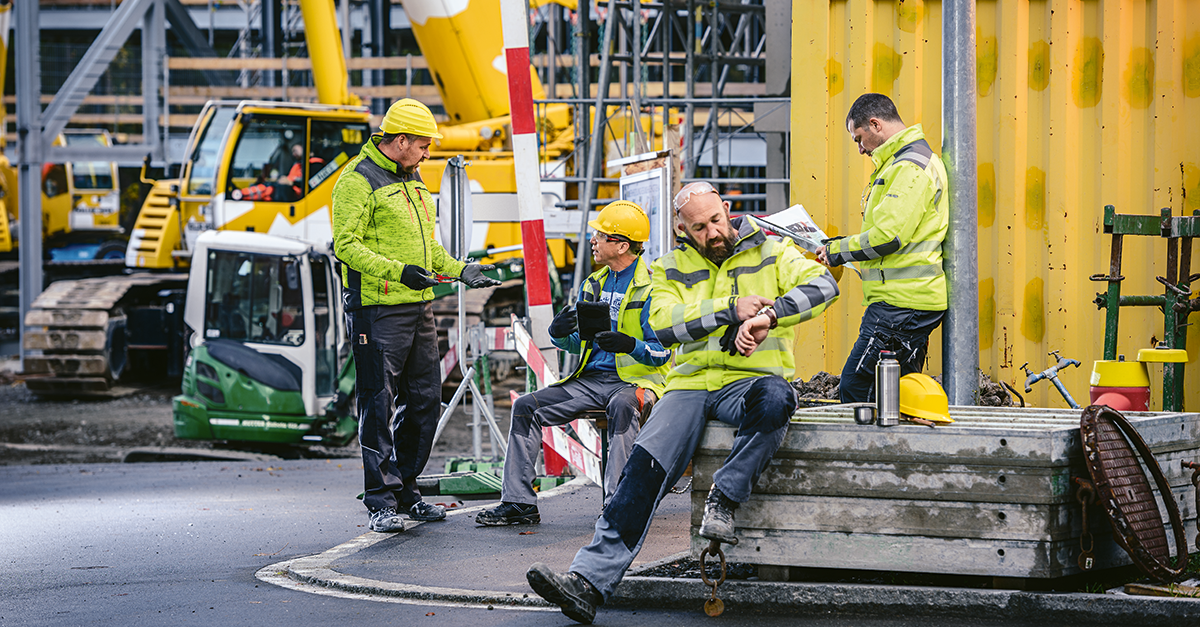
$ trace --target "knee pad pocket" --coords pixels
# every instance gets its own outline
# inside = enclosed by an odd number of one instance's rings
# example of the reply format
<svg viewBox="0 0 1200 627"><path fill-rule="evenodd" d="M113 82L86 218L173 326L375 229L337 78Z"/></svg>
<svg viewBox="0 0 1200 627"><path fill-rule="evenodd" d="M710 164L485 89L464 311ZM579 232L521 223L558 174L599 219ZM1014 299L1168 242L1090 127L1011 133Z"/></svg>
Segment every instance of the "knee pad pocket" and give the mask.
<svg viewBox="0 0 1200 627"><path fill-rule="evenodd" d="M604 511L604 516L618 532L627 549L632 551L641 539L648 525L666 478L665 469L641 446L635 444L619 479L618 488Z"/></svg>

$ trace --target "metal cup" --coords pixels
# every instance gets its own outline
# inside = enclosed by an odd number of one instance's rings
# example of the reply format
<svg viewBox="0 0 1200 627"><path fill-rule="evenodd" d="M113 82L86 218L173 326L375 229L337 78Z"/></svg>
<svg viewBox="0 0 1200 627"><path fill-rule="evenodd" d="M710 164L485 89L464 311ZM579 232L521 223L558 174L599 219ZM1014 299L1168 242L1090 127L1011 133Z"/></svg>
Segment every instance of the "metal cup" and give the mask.
<svg viewBox="0 0 1200 627"><path fill-rule="evenodd" d="M854 419L857 424L862 425L871 425L875 420L875 407L870 405L862 405L854 408Z"/></svg>

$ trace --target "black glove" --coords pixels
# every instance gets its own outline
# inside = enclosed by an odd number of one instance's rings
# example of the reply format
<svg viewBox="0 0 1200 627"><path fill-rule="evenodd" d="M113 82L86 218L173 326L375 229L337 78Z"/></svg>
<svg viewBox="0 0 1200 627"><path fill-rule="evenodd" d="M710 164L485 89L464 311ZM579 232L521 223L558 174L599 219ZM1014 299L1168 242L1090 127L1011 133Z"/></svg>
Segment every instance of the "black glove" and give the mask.
<svg viewBox="0 0 1200 627"><path fill-rule="evenodd" d="M405 264L402 272L401 283L410 289L418 291L433 287L438 284L438 280L425 269L413 264Z"/></svg>
<svg viewBox="0 0 1200 627"><path fill-rule="evenodd" d="M575 307L571 306L564 309L557 313L548 328L548 332L551 337L560 339L565 338L576 332L577 328L577 320Z"/></svg>
<svg viewBox="0 0 1200 627"><path fill-rule="evenodd" d="M630 353L634 351L636 347L637 340L629 335L620 332L610 331L604 331L596 334L594 342L597 346L606 351L612 353Z"/></svg>
<svg viewBox="0 0 1200 627"><path fill-rule="evenodd" d="M728 325L726 331L720 341L720 346L723 352L728 352L732 357L740 354L735 343L736 336L741 325L741 321L733 324Z"/></svg>
<svg viewBox="0 0 1200 627"><path fill-rule="evenodd" d="M495 266L491 264L481 264L473 263L465 265L460 277L462 281L472 288L479 288L497 286L501 284L499 280L483 275L483 271L495 270Z"/></svg>

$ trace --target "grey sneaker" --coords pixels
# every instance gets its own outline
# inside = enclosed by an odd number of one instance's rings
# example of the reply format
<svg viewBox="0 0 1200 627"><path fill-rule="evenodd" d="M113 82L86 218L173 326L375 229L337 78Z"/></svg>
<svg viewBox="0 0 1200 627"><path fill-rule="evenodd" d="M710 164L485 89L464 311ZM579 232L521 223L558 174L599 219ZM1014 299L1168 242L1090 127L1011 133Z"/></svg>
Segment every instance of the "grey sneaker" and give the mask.
<svg viewBox="0 0 1200 627"><path fill-rule="evenodd" d="M399 532L403 532L405 529L402 519L397 513L396 509L392 507L386 507L369 513L369 530L382 533Z"/></svg>
<svg viewBox="0 0 1200 627"><path fill-rule="evenodd" d="M540 523L540 514L536 504L522 504L507 502L502 502L498 507L478 512L475 522L480 525L486 526L531 525Z"/></svg>
<svg viewBox="0 0 1200 627"><path fill-rule="evenodd" d="M739 505L724 495L714 484L706 498L703 518L699 531L701 537L734 545L738 545L738 539L734 534L734 512Z"/></svg>
<svg viewBox="0 0 1200 627"><path fill-rule="evenodd" d="M419 501L410 507L407 513L410 519L424 522L445 520L446 515L445 508L439 505L433 505L423 501Z"/></svg>
<svg viewBox="0 0 1200 627"><path fill-rule="evenodd" d="M580 623L589 624L593 622L597 608L604 603L603 598L593 585L584 577L574 572L569 572L561 576L555 573L545 563L534 563L527 572L527 581L534 592L550 603L558 605L566 616Z"/></svg>

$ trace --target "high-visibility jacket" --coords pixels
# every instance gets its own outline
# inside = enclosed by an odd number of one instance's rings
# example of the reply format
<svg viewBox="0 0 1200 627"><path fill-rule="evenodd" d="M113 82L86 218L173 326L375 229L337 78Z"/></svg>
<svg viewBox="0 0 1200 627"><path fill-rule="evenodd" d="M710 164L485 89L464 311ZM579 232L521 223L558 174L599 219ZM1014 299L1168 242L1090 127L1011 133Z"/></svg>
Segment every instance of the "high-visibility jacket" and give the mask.
<svg viewBox="0 0 1200 627"><path fill-rule="evenodd" d="M897 133L872 152L871 158L876 168L864 196L863 232L830 241L826 250L832 266L857 261L863 280L864 305L882 301L894 306L927 311L946 310L947 296L942 247L948 228L947 174L940 157L934 153L926 141L921 125L917 124Z"/></svg>
<svg viewBox="0 0 1200 627"><path fill-rule="evenodd" d="M405 174L397 164L381 152L377 145L381 137L373 136L363 145L361 152L346 165L334 186L332 215L335 253L341 263L345 306L350 309L371 305L389 305L429 301L433 299L432 289L412 290L400 283L405 264L415 264L429 271L452 277L459 277L465 264L453 258L434 238L437 205L418 174Z"/></svg>
<svg viewBox="0 0 1200 627"><path fill-rule="evenodd" d="M656 339L647 317L651 308L651 280L649 270L639 255L635 262L634 275L627 288L619 308L617 319L617 331L635 338L637 345L632 353L615 353L616 371L621 380L653 391L660 398L664 392L670 352ZM580 335L576 332L566 338L552 338L552 342L561 349L582 355L579 365L563 382L581 375L593 352L593 343L579 339ZM581 301L592 302L599 300L603 286L610 273L609 267L604 267L589 276L581 287Z"/></svg>
<svg viewBox="0 0 1200 627"><path fill-rule="evenodd" d="M804 257L795 246L769 237L749 220L739 217L732 220L738 239L733 255L718 267L705 258L689 240L653 263L651 324L658 339L665 347L675 347L675 365L667 377L667 390L716 390L743 378L765 375L779 375L790 380L794 374L793 333L788 327L818 315L840 295L837 284L826 268ZM749 357L731 354L720 349L720 341L728 325L740 325L736 310L736 299L756 294L773 300L778 325Z"/></svg>

